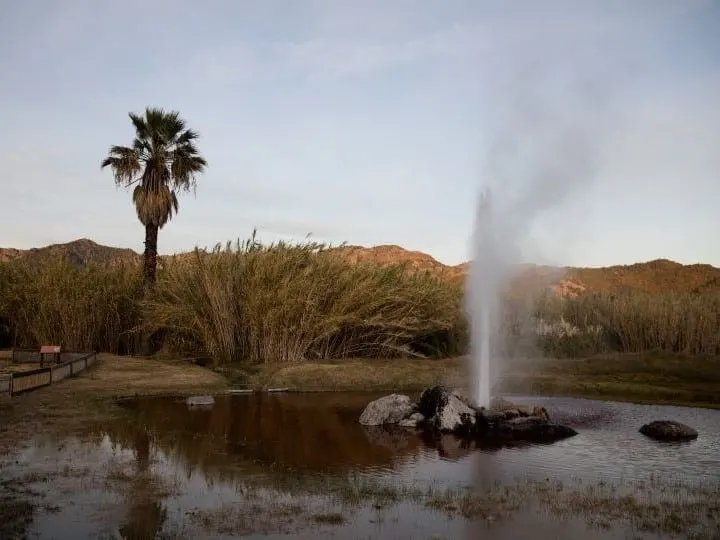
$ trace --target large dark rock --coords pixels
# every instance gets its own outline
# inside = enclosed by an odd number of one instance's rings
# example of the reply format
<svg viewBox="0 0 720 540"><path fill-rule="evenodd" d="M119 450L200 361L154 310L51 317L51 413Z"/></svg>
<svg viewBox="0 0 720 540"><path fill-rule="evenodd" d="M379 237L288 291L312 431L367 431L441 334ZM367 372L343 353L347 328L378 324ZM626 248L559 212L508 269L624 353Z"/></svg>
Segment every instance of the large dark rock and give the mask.
<svg viewBox="0 0 720 540"><path fill-rule="evenodd" d="M422 392L418 409L419 413L429 420L428 424L438 431L445 433L469 432L475 429L477 418L477 410L473 408L459 395L441 386L434 386Z"/></svg>
<svg viewBox="0 0 720 540"><path fill-rule="evenodd" d="M653 439L665 441L692 440L698 438L698 432L693 428L682 423L669 420L660 420L651 422L642 426L639 430L639 432Z"/></svg>
<svg viewBox="0 0 720 540"><path fill-rule="evenodd" d="M567 426L551 423L540 417L520 417L502 422L496 425L493 434L500 439L506 439L516 441L527 441L541 443L553 442L574 436L578 433L573 429Z"/></svg>
<svg viewBox="0 0 720 540"><path fill-rule="evenodd" d="M405 427L423 428L426 433L446 434L452 433L466 440L487 441L496 440L500 445L510 441L547 443L570 437L577 434L572 428L552 423L545 408L519 405L500 399L493 400L489 409L475 406L467 396L458 390L449 390L442 386L435 386L425 390L421 395L418 405L414 406L406 396L390 395L370 403L361 416L360 422L366 425L395 424Z"/></svg>

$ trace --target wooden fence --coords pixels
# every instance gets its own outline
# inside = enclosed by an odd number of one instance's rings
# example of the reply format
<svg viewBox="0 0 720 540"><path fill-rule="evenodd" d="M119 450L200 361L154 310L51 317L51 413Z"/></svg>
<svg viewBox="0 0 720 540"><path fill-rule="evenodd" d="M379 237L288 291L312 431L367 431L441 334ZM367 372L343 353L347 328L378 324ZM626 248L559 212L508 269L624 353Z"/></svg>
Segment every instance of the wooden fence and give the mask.
<svg viewBox="0 0 720 540"><path fill-rule="evenodd" d="M0 394L8 394L12 396L24 392L47 386L78 374L95 364L97 360L97 352L88 353L62 353L61 363L50 366L31 370L16 372L0 379Z"/></svg>

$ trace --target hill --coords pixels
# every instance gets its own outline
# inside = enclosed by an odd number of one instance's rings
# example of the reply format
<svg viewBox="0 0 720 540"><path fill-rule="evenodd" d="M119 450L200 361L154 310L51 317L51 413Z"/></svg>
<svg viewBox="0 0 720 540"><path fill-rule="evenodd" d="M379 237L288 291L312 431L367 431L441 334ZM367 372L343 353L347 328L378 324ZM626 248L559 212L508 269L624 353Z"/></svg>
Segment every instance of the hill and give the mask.
<svg viewBox="0 0 720 540"><path fill-rule="evenodd" d="M720 268L705 264L684 265L664 258L647 262L598 268L556 267L527 264L521 266L512 288L524 291L551 287L559 294L573 296L586 292L607 292L631 289L652 293L665 292L702 292L710 290L720 290ZM51 257L65 257L74 262L83 265L93 262L114 264L123 263L139 264L142 256L133 250L100 245L88 239L80 239L68 243L24 250L9 248L0 248L0 262L22 259L29 260L41 260ZM376 247L344 246L332 249L352 263L373 262L383 265L403 262L408 264L411 269L431 272L453 281L462 281L469 270L469 262L453 266L445 265L426 253L408 250L396 245L381 245Z"/></svg>
<svg viewBox="0 0 720 540"><path fill-rule="evenodd" d="M98 244L88 239L80 239L62 244L55 244L39 248L33 248L26 250L22 250L11 248L0 248L0 263L18 259L23 259L27 261L41 261L48 258L59 257L65 258L80 265L85 265L89 263L113 264L122 263L139 263L142 257L131 249L111 247Z"/></svg>

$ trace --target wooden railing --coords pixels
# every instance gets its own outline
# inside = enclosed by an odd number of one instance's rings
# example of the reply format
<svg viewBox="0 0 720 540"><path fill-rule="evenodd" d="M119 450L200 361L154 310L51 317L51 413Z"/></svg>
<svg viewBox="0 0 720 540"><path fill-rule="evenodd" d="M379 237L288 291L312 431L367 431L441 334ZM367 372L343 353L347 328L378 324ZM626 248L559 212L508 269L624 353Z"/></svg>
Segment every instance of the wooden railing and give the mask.
<svg viewBox="0 0 720 540"><path fill-rule="evenodd" d="M11 396L50 385L69 377L75 376L93 365L97 362L97 352L81 353L62 353L64 362L54 365L37 369L16 372L4 377L0 377L0 394L7 394Z"/></svg>

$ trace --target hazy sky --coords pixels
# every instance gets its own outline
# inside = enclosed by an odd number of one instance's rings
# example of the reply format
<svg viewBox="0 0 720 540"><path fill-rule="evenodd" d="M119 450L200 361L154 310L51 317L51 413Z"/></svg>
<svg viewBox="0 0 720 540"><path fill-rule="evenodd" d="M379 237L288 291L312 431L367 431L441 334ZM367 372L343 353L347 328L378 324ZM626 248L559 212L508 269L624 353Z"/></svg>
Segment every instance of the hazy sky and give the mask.
<svg viewBox="0 0 720 540"><path fill-rule="evenodd" d="M720 0L624 1L336 0L191 1L187 0L29 0L0 3L0 147L1 177L0 246L25 248L87 237L101 243L142 250L144 234L131 205L130 192L115 188L111 174L98 166L111 144L130 144L133 134L127 113L152 105L178 110L201 135L199 145L210 165L195 194L182 197L180 212L160 233L160 252L175 252L246 236L257 226L262 239L303 239L308 232L317 240L367 245L394 244L427 252L452 265L468 258L478 191L491 184L526 201L519 211L529 234L522 243L526 260L577 265L623 264L662 257L720 264Z"/></svg>

